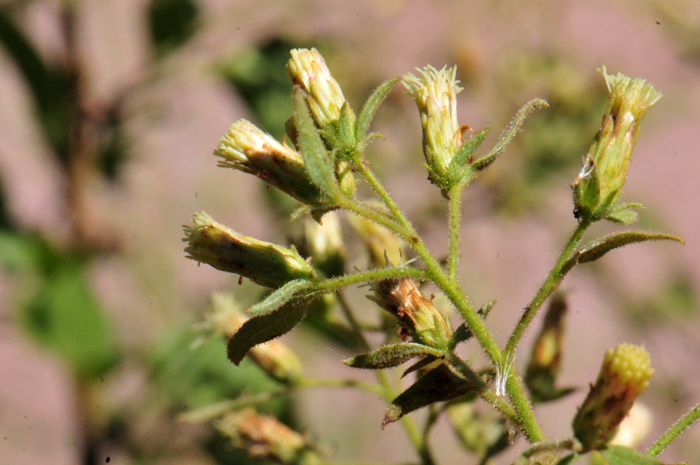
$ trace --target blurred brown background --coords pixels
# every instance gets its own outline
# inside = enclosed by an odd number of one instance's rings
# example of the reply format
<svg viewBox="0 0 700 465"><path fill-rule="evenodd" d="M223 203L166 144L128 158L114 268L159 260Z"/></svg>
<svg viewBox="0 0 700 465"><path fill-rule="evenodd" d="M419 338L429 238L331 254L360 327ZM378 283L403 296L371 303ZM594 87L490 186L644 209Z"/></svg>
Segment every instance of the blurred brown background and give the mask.
<svg viewBox="0 0 700 465"><path fill-rule="evenodd" d="M517 109L530 98L546 97L552 108L534 114L497 165L465 192L463 275L474 302L499 299L489 321L502 344L575 223L569 189L600 121L607 93L597 67L649 80L665 97L647 114L622 199L646 204L639 227L681 234L687 244L649 243L613 252L598 264L579 267L565 282L570 308L562 385L582 388L567 399L537 408L547 435L569 437L570 421L607 348L622 342L645 343L657 372L642 400L654 413L655 427L645 446L700 399L700 344L697 297L700 286L700 182L700 3L693 1L335 1L116 0L14 1L0 1L0 178L3 201L0 290L0 464L76 464L80 463L181 464L243 463L207 426L178 423L176 414L268 383L260 373L227 365L221 341L191 352L191 324L198 321L211 291L234 287L237 278L184 259L181 225L200 209L242 233L278 243L284 240L258 179L217 167L212 152L231 123L244 116L279 137L292 108L284 68L290 47L318 47L355 110L380 82L424 66L457 65L463 91L458 97L460 122L477 129L491 124L490 146ZM331 450L335 460L405 461L415 459L399 425L379 430L385 403L366 394L338 390L304 392L275 408ZM446 248L445 203L428 182L421 166L419 118L412 102L397 85L373 124L387 139L371 146L369 159L439 255ZM283 339L299 352L308 375L363 377L363 373L345 371L338 360L351 355L302 329ZM466 463L451 432L441 423L431 437L441 464ZM662 458L700 464L700 427L679 439ZM527 361L531 331L516 362L521 369ZM600 235L615 228L600 224L590 234ZM360 290L353 301L365 305Z"/></svg>

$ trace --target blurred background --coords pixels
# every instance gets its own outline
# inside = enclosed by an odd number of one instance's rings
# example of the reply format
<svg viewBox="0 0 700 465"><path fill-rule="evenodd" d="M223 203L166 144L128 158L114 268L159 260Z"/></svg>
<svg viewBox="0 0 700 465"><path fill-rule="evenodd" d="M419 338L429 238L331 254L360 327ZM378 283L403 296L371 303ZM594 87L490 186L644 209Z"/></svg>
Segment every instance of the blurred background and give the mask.
<svg viewBox="0 0 700 465"><path fill-rule="evenodd" d="M579 267L563 282L569 301L568 327L560 385L580 388L566 399L537 408L548 436L569 437L571 419L597 373L605 350L624 341L646 345L657 373L642 400L654 414L654 427L644 447L700 399L700 324L697 298L700 287L700 156L700 3L692 0L624 1L387 1L65 0L3 0L0 7L0 464L258 464L233 447L210 425L179 422L178 414L238 395L274 389L274 382L251 363L237 369L226 360L224 342L213 338L191 349L211 291L234 289L240 301L253 302L261 291L228 275L184 258L181 226L201 209L241 233L281 244L287 237L263 183L243 173L217 168L212 152L232 122L245 117L281 139L285 120L291 115L290 84L284 69L291 47L318 47L356 112L377 84L428 64L439 67L456 64L464 91L458 96L460 123L478 129L491 124L490 146L518 108L534 97L546 98L552 107L534 113L498 163L465 192L463 283L477 305L498 299L489 321L502 345L575 224L569 190L600 122L608 91L597 67L649 80L664 96L646 116L622 199L646 205L639 227L681 234L687 244L649 243L618 250L594 264ZM310 390L263 407L314 440L336 461L409 462L416 459L399 424L380 429L385 402L368 394L345 390ZM422 169L420 122L414 103L398 85L377 115L373 129L386 137L368 150L371 163L439 256L446 248L445 203ZM298 353L309 377L342 376L372 380L372 375L344 369L339 360L354 354L304 327L281 339ZM431 438L440 464L469 463L446 422L440 421ZM662 458L700 464L700 427L681 437ZM360 248L349 245L348 266L368 266ZM515 365L524 370L534 332L530 332ZM376 314L360 289L352 300ZM598 224L588 235L594 237L619 228Z"/></svg>

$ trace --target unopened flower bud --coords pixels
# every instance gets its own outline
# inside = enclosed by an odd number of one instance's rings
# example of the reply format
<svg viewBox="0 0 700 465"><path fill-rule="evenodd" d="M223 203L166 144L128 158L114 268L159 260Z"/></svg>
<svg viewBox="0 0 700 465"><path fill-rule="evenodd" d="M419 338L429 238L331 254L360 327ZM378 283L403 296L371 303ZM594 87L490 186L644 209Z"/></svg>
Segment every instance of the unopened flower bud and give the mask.
<svg viewBox="0 0 700 465"><path fill-rule="evenodd" d="M625 183L632 152L638 137L641 122L649 108L661 98L661 94L643 79L632 79L620 73L616 75L608 75L604 67L601 71L605 78L609 92L609 102L604 114L601 128L595 137L587 155L582 170L573 185L574 194L575 212L578 217L588 217L594 220L602 219L609 209L616 204Z"/></svg>
<svg viewBox="0 0 700 465"><path fill-rule="evenodd" d="M323 129L338 121L340 117L341 109L346 101L339 84L332 76L322 55L313 47L311 50L305 49L291 49L292 58L288 61L286 69L288 75L294 84L298 84L308 97L307 101L313 118L317 125Z"/></svg>
<svg viewBox="0 0 700 465"><path fill-rule="evenodd" d="M272 340L251 348L247 355L264 371L274 379L284 383L292 383L300 378L302 374L301 363L297 356L285 344L278 340ZM207 324L212 330L227 339L231 338L248 319L238 306L230 294L217 293L212 296L212 304L211 311L205 316Z"/></svg>
<svg viewBox="0 0 700 465"><path fill-rule="evenodd" d="M370 262L370 266L374 268L380 268L398 264L402 262L405 249L405 245L390 231L365 218L355 215L348 216L351 225L355 230L364 244L369 256Z"/></svg>
<svg viewBox="0 0 700 465"><path fill-rule="evenodd" d="M619 425L629 412L638 396L648 387L649 379L654 375L654 370L651 366L650 356L644 348L629 344L623 344L607 351L596 383L591 389L586 399L574 419L573 426L575 436L582 444L585 450L593 450L602 448L613 438Z"/></svg>
<svg viewBox="0 0 700 465"><path fill-rule="evenodd" d="M336 212L329 212L323 216L321 224L308 217L300 218L301 229L300 234L292 236L292 241L303 255L311 257L313 266L322 272L327 277L336 277L344 274L346 253L341 231L340 221Z"/></svg>
<svg viewBox="0 0 700 465"><path fill-rule="evenodd" d="M367 297L398 318L403 330L408 332L412 339L416 342L442 350L446 350L451 340L453 331L449 323L443 315L436 309L431 300L421 293L414 281L409 278L383 280L373 284L374 295Z"/></svg>
<svg viewBox="0 0 700 465"><path fill-rule="evenodd" d="M562 358L562 351L565 329L565 316L567 308L566 300L563 295L557 294L552 299L545 316L542 328L535 342L525 376L525 382L535 401L543 401L554 400L571 391L571 389L560 390L555 387L560 370Z"/></svg>
<svg viewBox="0 0 700 465"><path fill-rule="evenodd" d="M246 409L241 411L228 414L218 422L217 427L223 434L231 438L235 446L246 450L250 456L257 457L284 465L320 465L322 461L318 453L304 436L284 425L272 416L262 416L252 409Z"/></svg>
<svg viewBox="0 0 700 465"><path fill-rule="evenodd" d="M280 189L303 203L314 206L325 205L327 200L321 191L311 180L308 175L301 155L285 145L281 144L270 135L261 130L248 121L242 119L232 125L228 132L221 140L219 146L213 154L224 159L217 164L222 167L234 168L247 173L254 174L266 182Z"/></svg>
<svg viewBox="0 0 700 465"><path fill-rule="evenodd" d="M184 241L189 242L185 250L188 254L187 258L206 263L217 269L238 274L260 285L271 288L278 288L290 281L298 279L313 280L315 276L312 266L301 257L297 251L242 235L215 221L205 211L194 215L193 222L195 226L184 226L185 236Z"/></svg>
<svg viewBox="0 0 700 465"><path fill-rule="evenodd" d="M457 114L456 94L463 90L456 85L459 81L455 79L456 73L456 67L449 69L445 67L439 71L430 65L425 68L418 70L423 76L417 77L410 73L404 76L402 81L410 96L415 99L420 113L423 135L423 148L430 174L431 181L439 185L446 173L458 147L455 146L455 137L460 130Z"/></svg>

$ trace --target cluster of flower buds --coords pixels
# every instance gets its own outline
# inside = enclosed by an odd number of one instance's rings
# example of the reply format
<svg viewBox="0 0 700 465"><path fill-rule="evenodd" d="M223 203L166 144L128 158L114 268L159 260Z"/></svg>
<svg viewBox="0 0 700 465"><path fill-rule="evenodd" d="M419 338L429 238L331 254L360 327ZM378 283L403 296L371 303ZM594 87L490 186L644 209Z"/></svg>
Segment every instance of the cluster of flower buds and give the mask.
<svg viewBox="0 0 700 465"><path fill-rule="evenodd" d="M284 343L275 339L251 348L248 354L255 363L272 378L283 383L293 383L301 377L302 371L301 363L297 356ZM248 319L239 308L231 294L216 293L212 297L211 311L205 315L206 324L212 332L218 334L228 340L239 330Z"/></svg>
<svg viewBox="0 0 700 465"><path fill-rule="evenodd" d="M298 251L242 235L215 221L207 213L202 212L195 215L193 219L194 226L184 226L186 237L182 240L189 243L185 250L188 254L187 258L208 264L220 270L238 274L260 285L275 289L291 281L299 279L312 280L316 278L313 267L296 252Z"/></svg>
<svg viewBox="0 0 700 465"><path fill-rule="evenodd" d="M262 416L252 409L246 409L241 411L231 413L223 417L217 424L218 429L225 435L231 438L235 446L245 449L251 457L258 457L284 465L321 465L323 462L320 455L310 443L307 438L279 422L274 416Z"/></svg>
<svg viewBox="0 0 700 465"><path fill-rule="evenodd" d="M609 90L609 102L604 114L602 124L587 155L580 173L572 186L574 195L575 215L580 218L584 217L594 221L605 218L611 214L626 182L627 174L632 152L638 137L641 122L649 108L662 97L655 89L643 79L632 79L622 74L608 75L604 67L601 72L604 76Z"/></svg>
<svg viewBox="0 0 700 465"><path fill-rule="evenodd" d="M401 334L405 337L410 336L413 341L441 350L446 350L452 339L453 331L447 319L436 309L431 300L421 293L414 281L409 278L389 279L371 284L375 294L367 297L381 307L398 318L401 326Z"/></svg>
<svg viewBox="0 0 700 465"><path fill-rule="evenodd" d="M583 404L579 409L573 423L574 434L586 450L595 450L606 446L614 436L620 424L631 409L636 399L648 386L650 379L654 373L648 352L644 348L629 344L623 344L607 351L596 383L591 389Z"/></svg>

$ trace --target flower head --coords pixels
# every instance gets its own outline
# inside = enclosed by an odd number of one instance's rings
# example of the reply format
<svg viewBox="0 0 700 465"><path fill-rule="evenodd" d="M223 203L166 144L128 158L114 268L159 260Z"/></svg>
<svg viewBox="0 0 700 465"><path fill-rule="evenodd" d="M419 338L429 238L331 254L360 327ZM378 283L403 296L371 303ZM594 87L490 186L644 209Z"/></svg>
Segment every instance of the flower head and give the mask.
<svg viewBox="0 0 700 465"><path fill-rule="evenodd" d="M644 348L630 344L623 344L607 351L597 380L575 417L573 425L575 435L581 442L586 450L592 450L602 448L613 438L619 425L629 412L638 396L648 387L649 381L654 373L648 352Z"/></svg>
<svg viewBox="0 0 700 465"><path fill-rule="evenodd" d="M417 69L421 74L420 78L409 73L403 77L403 84L408 89L408 93L416 102L420 113L423 132L423 149L431 175L431 181L439 183L440 178L445 175L457 148L455 144L455 136L460 132L457 116L456 94L463 89L457 86L456 73L456 67L448 69L444 67L439 71L430 65L422 69Z"/></svg>
<svg viewBox="0 0 700 465"><path fill-rule="evenodd" d="M232 125L226 135L223 136L214 154L222 158L218 165L222 167L234 168L247 173L253 174L290 195L303 203L314 206L322 206L327 200L320 190L309 178L301 155L285 145L281 144L270 135L261 130L247 120L242 119Z"/></svg>
<svg viewBox="0 0 700 465"><path fill-rule="evenodd" d="M291 49L292 58L288 61L286 69L288 75L294 84L299 85L307 96L307 100L313 118L317 125L323 129L339 120L342 107L346 100L338 83L332 76L322 55L314 48L310 49Z"/></svg>
<svg viewBox="0 0 700 465"><path fill-rule="evenodd" d="M579 216L586 215L594 219L603 218L608 210L616 204L626 180L627 173L633 149L638 137L641 122L649 108L661 98L661 94L643 79L632 79L620 73L616 75L608 75L604 67L601 72L605 77L609 92L609 102L604 114L601 128L597 134L586 158L581 172L573 185L576 211Z"/></svg>
<svg viewBox="0 0 700 465"><path fill-rule="evenodd" d="M290 249L242 235L215 221L205 211L194 215L193 222L195 226L184 226L186 237L182 240L189 243L185 250L188 254L187 258L206 263L220 270L239 274L260 285L271 288L278 288L290 281L297 279L314 280L315 276L312 266L303 259L294 249Z"/></svg>
<svg viewBox="0 0 700 465"><path fill-rule="evenodd" d="M251 408L229 413L218 422L217 427L223 434L231 438L236 446L245 449L250 456L263 458L282 465L320 465L322 462L318 453L305 437L281 423L274 416L266 415L261 415Z"/></svg>
<svg viewBox="0 0 700 465"><path fill-rule="evenodd" d="M408 278L382 280L371 285L375 295L367 297L398 318L403 330L407 332L414 341L439 349L445 349L450 342L453 332L448 320L436 309L431 300L421 293L414 281Z"/></svg>

